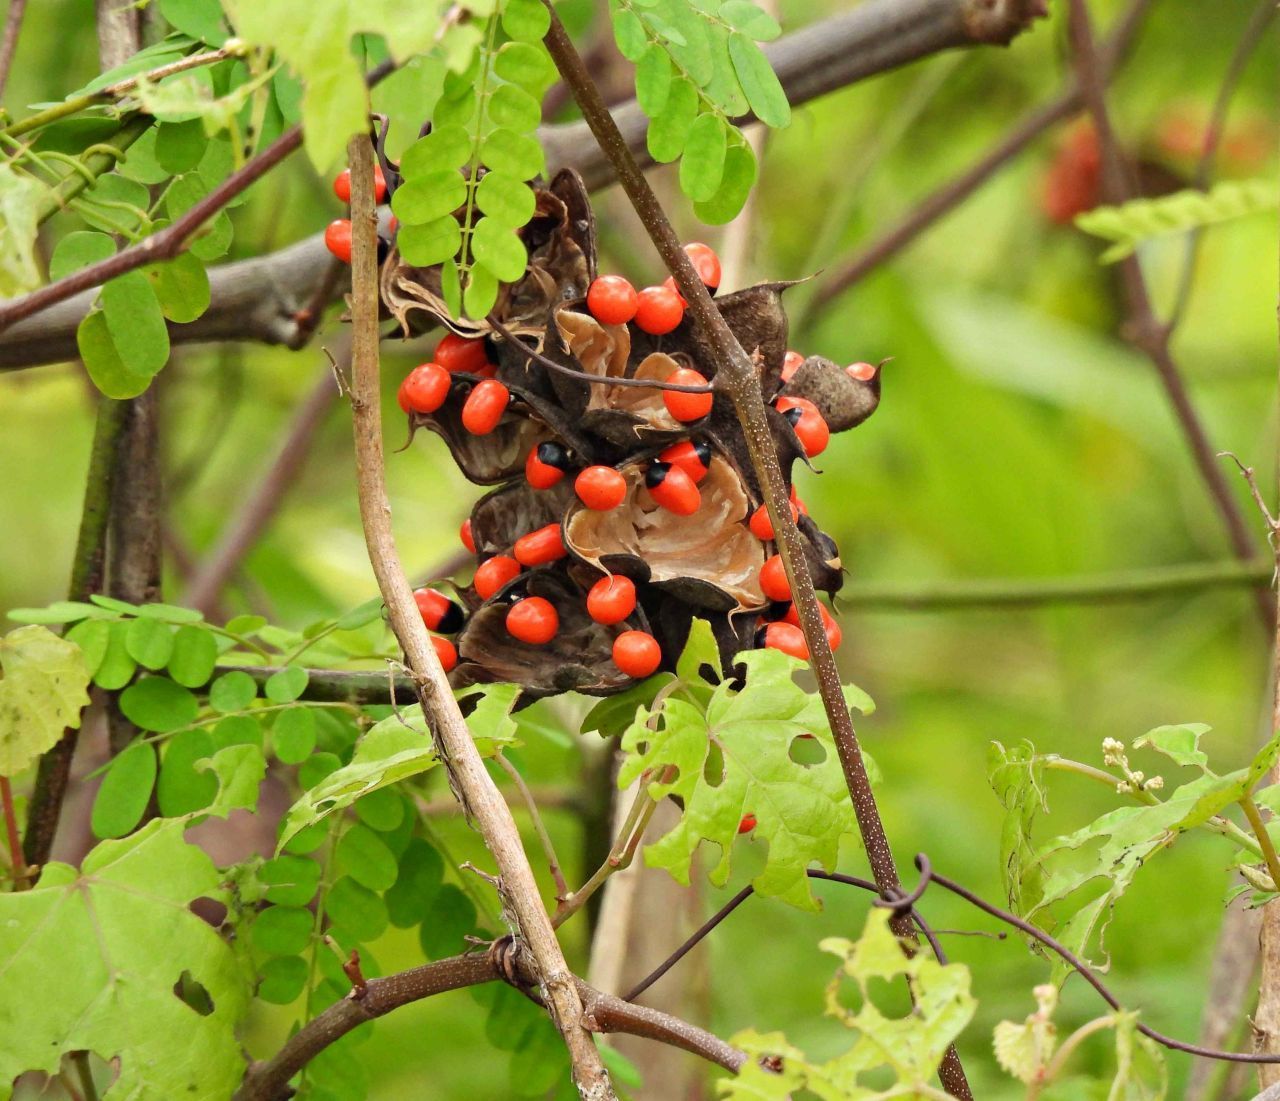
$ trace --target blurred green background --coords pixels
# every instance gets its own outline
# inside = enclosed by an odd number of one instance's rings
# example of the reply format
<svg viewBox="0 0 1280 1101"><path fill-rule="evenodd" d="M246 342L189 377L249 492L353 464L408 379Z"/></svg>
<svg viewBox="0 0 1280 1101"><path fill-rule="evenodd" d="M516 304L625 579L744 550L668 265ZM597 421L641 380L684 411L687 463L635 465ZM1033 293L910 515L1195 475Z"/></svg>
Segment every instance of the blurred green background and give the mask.
<svg viewBox="0 0 1280 1101"><path fill-rule="evenodd" d="M1052 130L907 250L821 310L806 309L823 276L792 291L792 347L844 362L888 358L881 411L857 432L837 437L800 490L855 580L903 582L1072 575L1226 558L1229 547L1150 364L1122 342L1116 272L1097 263L1098 243L1046 217L1040 200L1065 127ZM880 705L859 730L885 774L878 798L901 863L925 849L938 868L998 901L1000 809L985 780L987 744L1029 738L1040 748L1100 764L1102 738L1130 739L1160 723L1210 723L1209 752L1225 769L1246 761L1267 723L1269 646L1247 591L1235 589L1098 607L894 613L843 608L842 670ZM800 107L789 130L769 136L744 280L797 278L836 268L1069 79L1061 4L1009 48L936 57ZM332 319L302 352L259 347L181 348L160 379L173 551L167 595L182 599L184 562L201 560L269 462L295 410L327 367L320 347L336 345L340 326ZM1276 219L1255 215L1206 234L1174 350L1214 446L1269 472L1275 463ZM0 608L38 605L64 596L92 425L91 390L75 363L0 375L0 499L7 537L0 544ZM226 612L253 609L293 627L357 604L375 592L357 519L348 417L335 403L278 514L223 598ZM820 937L858 931L867 900L830 886L817 918L753 899L714 936L700 996L703 1021L724 1036L744 1026L780 1030L815 1054L839 1050L842 1029L820 1015L831 960L816 950ZM1225 844L1190 836L1141 872L1108 933L1115 990L1162 1030L1194 1038L1227 881ZM1199 134L1253 4L1156 2L1110 96L1117 128L1130 152L1187 179L1193 163L1173 146L1178 128ZM379 1024L364 1052L375 1098L508 1097L508 1055L492 1053L478 1001L462 992L404 1009ZM457 549L457 527L480 492L464 482L438 438L424 434L387 464L401 554L414 572L427 575ZM972 967L981 1010L962 1047L979 1097L1020 1097L990 1059L991 1026L1034 1009L1030 989L1048 970L1017 941L948 936L948 950ZM98 71L90 2L48 0L30 9L5 100L10 109L57 98ZM259 185L235 215L234 257L255 255L316 232L340 212L327 187L297 156ZM1246 72L1232 108L1223 178L1276 174L1277 87L1274 26ZM659 268L618 193L599 196L604 268L649 283ZM519 761L536 788L581 795L583 750L578 738L532 732ZM1065 833L1115 802L1103 788L1055 777L1049 826ZM1183 240L1172 237L1142 254L1158 307L1168 308L1184 260ZM582 878L582 823L571 809L547 812L572 883ZM722 232L695 224L666 170L653 174L684 237L719 244ZM992 929L982 917L931 892L925 912L943 929ZM383 971L421 961L412 938L392 933L376 947ZM840 3L783 0L781 23L795 29L841 8ZM1086 1020L1101 1008L1077 980L1068 984L1062 1025ZM701 887L697 905L707 913L750 878L749 842L724 892ZM455 816L438 824L456 860L480 855L475 840ZM395 385L422 347L385 346L388 409ZM599 34L600 14L578 0L564 6L582 42ZM259 1026L250 1046L264 1055L292 1018L283 1009ZM580 919L566 929L572 960L582 965L587 944ZM1104 1073L1111 1058L1103 1045L1086 1048L1079 1067ZM401 142L416 133L418 112L398 102ZM1104 27L1120 5L1101 0L1090 7ZM582 710L569 703L540 717L574 719ZM851 846L842 865L857 874L865 862ZM1170 1059L1176 1096L1188 1061ZM399 417L390 417L388 447L402 443ZM1243 485L1230 481L1253 522Z"/></svg>

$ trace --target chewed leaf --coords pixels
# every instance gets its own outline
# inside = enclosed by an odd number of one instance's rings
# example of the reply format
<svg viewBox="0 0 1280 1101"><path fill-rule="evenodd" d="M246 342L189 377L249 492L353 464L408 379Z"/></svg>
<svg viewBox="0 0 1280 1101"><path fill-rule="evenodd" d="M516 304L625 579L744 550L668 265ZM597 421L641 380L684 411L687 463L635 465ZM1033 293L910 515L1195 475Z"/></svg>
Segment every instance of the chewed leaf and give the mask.
<svg viewBox="0 0 1280 1101"><path fill-rule="evenodd" d="M0 669L4 670L0 684L0 776L11 777L22 771L38 756L53 745L68 727L79 728L81 711L90 703L87 691L90 675L81 649L74 643L60 638L43 626L31 625L16 629L0 641Z"/></svg>
<svg viewBox="0 0 1280 1101"><path fill-rule="evenodd" d="M1163 754L1181 765L1197 767L1208 773L1208 757L1199 747L1200 738L1211 730L1210 726L1202 724L1188 724L1179 726L1163 726L1152 730L1133 741L1134 749L1149 747Z"/></svg>

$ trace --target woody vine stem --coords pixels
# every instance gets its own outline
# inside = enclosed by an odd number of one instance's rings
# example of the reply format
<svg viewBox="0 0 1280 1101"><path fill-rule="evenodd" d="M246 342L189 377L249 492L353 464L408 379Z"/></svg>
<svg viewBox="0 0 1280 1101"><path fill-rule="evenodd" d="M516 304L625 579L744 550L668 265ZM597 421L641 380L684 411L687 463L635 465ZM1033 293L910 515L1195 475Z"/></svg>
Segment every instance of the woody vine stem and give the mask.
<svg viewBox="0 0 1280 1101"><path fill-rule="evenodd" d="M810 657L876 885L887 900L902 896L900 877L874 797L833 654L825 634L818 599L806 565L801 534L790 512L788 496L770 433L753 360L744 350L712 301L563 26L550 0L543 0L551 19L545 43L564 83L569 88L592 133L611 165L631 204L689 307L696 327L710 347L715 368L714 387L729 397L743 426L749 456L763 494ZM950 1047L938 1072L947 1092L966 1101L972 1097L958 1054ZM895 933L909 943L915 943L915 930L908 914L897 912L891 922Z"/></svg>

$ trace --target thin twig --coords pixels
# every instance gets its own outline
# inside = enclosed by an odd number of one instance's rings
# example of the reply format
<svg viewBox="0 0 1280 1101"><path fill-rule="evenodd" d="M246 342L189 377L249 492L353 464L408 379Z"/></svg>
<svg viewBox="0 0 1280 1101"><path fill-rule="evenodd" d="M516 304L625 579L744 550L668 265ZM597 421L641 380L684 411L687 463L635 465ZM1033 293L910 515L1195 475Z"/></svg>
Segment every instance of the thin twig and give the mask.
<svg viewBox="0 0 1280 1101"><path fill-rule="evenodd" d="M0 39L0 95L2 95L7 82L16 48L26 7L27 0L9 0L2 39Z"/></svg>
<svg viewBox="0 0 1280 1101"><path fill-rule="evenodd" d="M1250 795L1246 795L1239 802L1261 849L1262 855L1273 884L1280 890L1280 861L1266 825L1256 804Z"/></svg>
<svg viewBox="0 0 1280 1101"><path fill-rule="evenodd" d="M10 779L0 774L0 805L2 809L13 880L20 891L27 882L27 869L24 859L21 839L18 828Z"/></svg>
<svg viewBox="0 0 1280 1101"><path fill-rule="evenodd" d="M530 816L533 827L541 845L557 890L556 897L558 901L567 897L569 890L551 838L541 815L538 804L519 770L507 759L503 753L499 752L494 759L513 781Z"/></svg>

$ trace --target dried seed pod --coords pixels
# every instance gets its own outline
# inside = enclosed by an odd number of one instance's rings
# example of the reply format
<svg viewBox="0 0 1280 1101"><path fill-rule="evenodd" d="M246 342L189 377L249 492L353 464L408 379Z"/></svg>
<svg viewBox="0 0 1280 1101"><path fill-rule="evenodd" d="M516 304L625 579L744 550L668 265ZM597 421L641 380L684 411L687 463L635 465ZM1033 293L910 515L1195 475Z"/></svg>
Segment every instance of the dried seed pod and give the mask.
<svg viewBox="0 0 1280 1101"><path fill-rule="evenodd" d="M854 377L844 368L823 357L811 356L800 364L780 392L782 396L804 398L815 405L832 432L840 432L857 426L867 419L879 405L881 388L879 367L867 378Z"/></svg>

